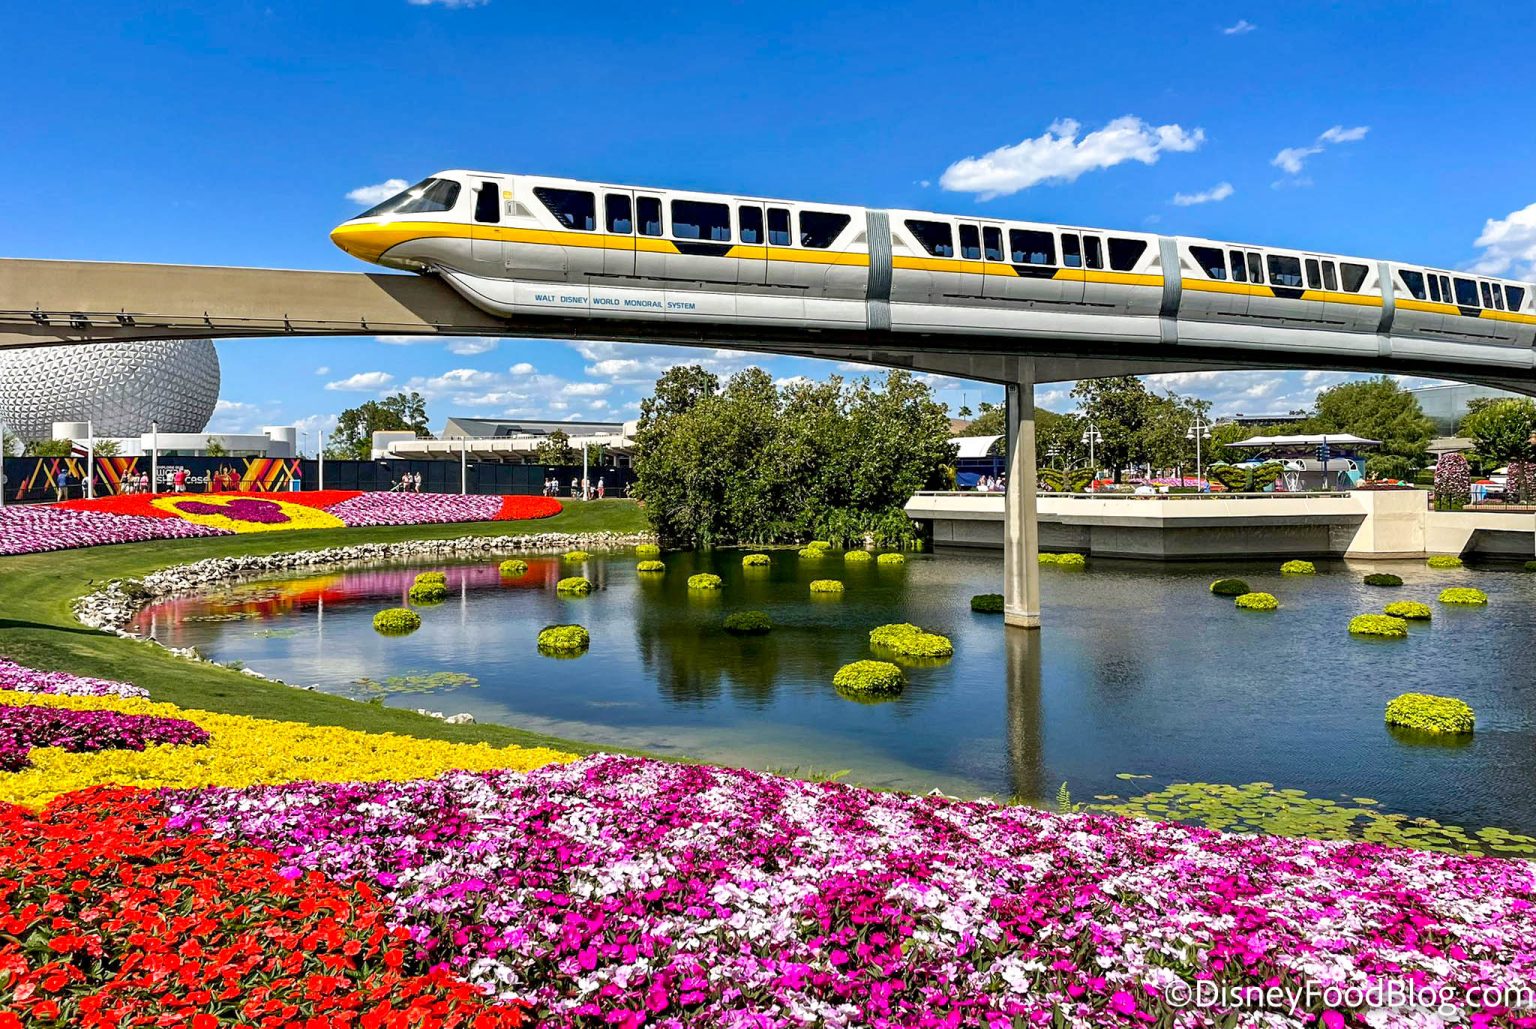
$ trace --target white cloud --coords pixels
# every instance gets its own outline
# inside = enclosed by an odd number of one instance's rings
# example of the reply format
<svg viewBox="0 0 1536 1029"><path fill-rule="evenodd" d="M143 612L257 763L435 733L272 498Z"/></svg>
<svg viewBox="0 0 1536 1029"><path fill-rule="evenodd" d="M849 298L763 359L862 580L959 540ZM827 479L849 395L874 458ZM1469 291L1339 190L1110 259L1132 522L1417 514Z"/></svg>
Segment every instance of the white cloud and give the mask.
<svg viewBox="0 0 1536 1029"><path fill-rule="evenodd" d="M380 183L359 187L346 193L346 199L360 205L371 206L381 203L405 189L409 184L405 179L391 178Z"/></svg>
<svg viewBox="0 0 1536 1029"><path fill-rule="evenodd" d="M598 361L585 368L585 373L591 376L615 378L632 374L642 369L639 361L631 359L607 359Z"/></svg>
<svg viewBox="0 0 1536 1029"><path fill-rule="evenodd" d="M1071 118L1056 121L1040 136L992 151L980 157L967 157L947 167L939 183L946 190L979 194L979 199L986 200L1020 191L1044 182L1070 183L1086 172L1107 168L1132 160L1151 165L1166 151L1187 152L1197 149L1204 141L1203 129L1186 130L1178 124L1154 126L1128 114L1078 139L1080 124Z"/></svg>
<svg viewBox="0 0 1536 1029"><path fill-rule="evenodd" d="M499 346L500 340L495 338L477 337L456 337L449 340L447 350L452 354L466 356L482 354L494 350Z"/></svg>
<svg viewBox="0 0 1536 1029"><path fill-rule="evenodd" d="M1357 126L1346 128L1341 125L1335 125L1321 133L1312 144L1306 146L1282 148L1271 161L1272 166L1280 168L1286 173L1293 176L1299 175L1308 159L1322 152L1327 146L1360 141L1369 131L1370 126Z"/></svg>
<svg viewBox="0 0 1536 1029"><path fill-rule="evenodd" d="M1319 140L1335 144L1359 141L1365 137L1369 130L1369 126L1357 126L1346 129L1338 124L1321 133Z"/></svg>
<svg viewBox="0 0 1536 1029"><path fill-rule="evenodd" d="M357 373L345 379L327 383L324 389L335 391L369 391L381 389L393 382L394 378L391 374L381 371L369 371Z"/></svg>
<svg viewBox="0 0 1536 1029"><path fill-rule="evenodd" d="M527 362L520 362L508 368L511 375L524 376L532 374L536 371L535 366Z"/></svg>
<svg viewBox="0 0 1536 1029"><path fill-rule="evenodd" d="M225 414L258 410L258 405L219 398L215 405L215 414Z"/></svg>
<svg viewBox="0 0 1536 1029"><path fill-rule="evenodd" d="M314 372L317 376L323 376L330 373L330 366L317 366Z"/></svg>
<svg viewBox="0 0 1536 1029"><path fill-rule="evenodd" d="M793 375L793 376L783 377L774 380L775 387L783 389L801 385L809 385L814 381L806 375Z"/></svg>
<svg viewBox="0 0 1536 1029"><path fill-rule="evenodd" d="M489 0L406 0L411 6L437 6L449 9L470 9L483 6L489 3Z"/></svg>
<svg viewBox="0 0 1536 1029"><path fill-rule="evenodd" d="M597 383L580 382L566 384L562 391L566 396L599 396L610 391L612 385L605 383Z"/></svg>
<svg viewBox="0 0 1536 1029"><path fill-rule="evenodd" d="M1246 34L1255 30L1257 26L1249 22L1245 19L1239 19L1235 24L1225 27L1221 30L1224 35L1232 36Z"/></svg>
<svg viewBox="0 0 1536 1029"><path fill-rule="evenodd" d="M1233 195L1235 191L1234 187L1228 182L1224 181L1212 188L1201 192L1191 194L1179 193L1174 196L1171 202L1177 206L1189 206L1222 201Z"/></svg>
<svg viewBox="0 0 1536 1029"><path fill-rule="evenodd" d="M1501 218L1489 218L1474 245L1484 249L1472 267L1473 272L1489 275L1512 275L1529 280L1536 277L1536 202Z"/></svg>
<svg viewBox="0 0 1536 1029"><path fill-rule="evenodd" d="M602 410L608 408L608 401L603 399L592 400L588 405L588 407L593 410Z"/></svg>

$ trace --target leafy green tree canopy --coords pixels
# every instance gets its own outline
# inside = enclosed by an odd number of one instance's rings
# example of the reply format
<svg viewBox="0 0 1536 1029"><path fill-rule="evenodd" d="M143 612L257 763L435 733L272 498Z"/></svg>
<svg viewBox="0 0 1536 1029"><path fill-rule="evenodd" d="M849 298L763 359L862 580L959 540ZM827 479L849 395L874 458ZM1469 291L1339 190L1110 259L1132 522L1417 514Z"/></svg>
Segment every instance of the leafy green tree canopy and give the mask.
<svg viewBox="0 0 1536 1029"><path fill-rule="evenodd" d="M535 456L537 463L546 466L569 466L579 463L579 456L576 450L571 444L569 435L562 430L557 429L535 443Z"/></svg>
<svg viewBox="0 0 1536 1029"><path fill-rule="evenodd" d="M1411 478L1428 463L1428 444L1433 434L1433 423L1421 410L1416 398L1387 375L1372 379L1344 383L1325 390L1318 395L1314 413L1306 423L1308 432L1315 434L1339 432L1381 441L1381 446L1367 456L1367 470L1374 477Z"/></svg>
<svg viewBox="0 0 1536 1029"><path fill-rule="evenodd" d="M430 438L425 400L419 392L397 393L378 401L368 401L356 407L345 410L339 415L333 441L327 448L328 454L335 457L365 460L371 456L372 434L377 431L413 431L418 438Z"/></svg>
<svg viewBox="0 0 1536 1029"><path fill-rule="evenodd" d="M1536 401L1528 398L1486 398L1473 401L1467 414L1459 424L1459 433L1474 440L1476 457L1489 468L1504 465L1512 461L1536 461L1536 443L1532 440L1536 431Z"/></svg>

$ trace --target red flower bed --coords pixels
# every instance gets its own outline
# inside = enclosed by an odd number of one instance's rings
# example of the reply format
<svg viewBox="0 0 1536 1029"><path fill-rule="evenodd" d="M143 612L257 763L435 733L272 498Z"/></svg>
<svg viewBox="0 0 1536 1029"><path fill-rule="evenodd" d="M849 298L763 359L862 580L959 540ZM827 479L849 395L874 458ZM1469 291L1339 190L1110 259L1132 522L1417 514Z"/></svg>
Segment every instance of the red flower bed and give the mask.
<svg viewBox="0 0 1536 1029"><path fill-rule="evenodd" d="M160 493L156 494L131 494L106 496L93 499L76 499L49 505L61 509L158 518L178 518L177 513L154 506L151 502L157 498L171 496L194 499L204 494L185 493L181 494ZM213 495L223 497L241 497L274 500L323 509L360 495L360 490L309 490L305 491L252 492L248 491L218 493Z"/></svg>
<svg viewBox="0 0 1536 1029"><path fill-rule="evenodd" d="M424 969L405 930L387 926L384 907L365 883L343 885L316 872L284 874L279 858L267 851L218 841L204 834L169 836L159 800L145 791L104 787L62 796L39 813L10 805L0 809L0 1029L36 1024L92 1026L183 1025L206 1029L235 1022L257 1026L458 1027L481 1029L524 1024L523 1008L489 1002L472 987L440 969Z"/></svg>
<svg viewBox="0 0 1536 1029"><path fill-rule="evenodd" d="M555 497L508 495L502 498L502 507L493 520L513 520L534 519L550 517L561 512L562 505Z"/></svg>

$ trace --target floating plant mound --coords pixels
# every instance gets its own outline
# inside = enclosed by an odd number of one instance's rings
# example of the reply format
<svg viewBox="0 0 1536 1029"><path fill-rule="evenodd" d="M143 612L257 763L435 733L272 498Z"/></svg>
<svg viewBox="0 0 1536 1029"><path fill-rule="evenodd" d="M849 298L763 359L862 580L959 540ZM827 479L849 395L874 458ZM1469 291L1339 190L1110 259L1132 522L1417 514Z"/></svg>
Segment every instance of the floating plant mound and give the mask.
<svg viewBox="0 0 1536 1029"><path fill-rule="evenodd" d="M1211 583L1209 589L1211 593L1220 596L1241 596L1250 592L1250 588L1247 582L1239 578L1222 578Z"/></svg>
<svg viewBox="0 0 1536 1029"><path fill-rule="evenodd" d="M1407 621L1400 617L1382 614L1362 614L1351 619L1348 630L1351 635L1371 636L1386 638L1405 638L1408 634Z"/></svg>
<svg viewBox="0 0 1536 1029"><path fill-rule="evenodd" d="M876 559L877 565L888 566L899 566L905 564L905 558L903 554L893 552L880 554Z"/></svg>
<svg viewBox="0 0 1536 1029"><path fill-rule="evenodd" d="M746 554L742 559L743 568L766 567L770 566L771 562L769 555L761 553Z"/></svg>
<svg viewBox="0 0 1536 1029"><path fill-rule="evenodd" d="M765 612L755 610L731 613L724 619L723 626L725 631L739 635L759 635L768 633L772 628L772 621Z"/></svg>
<svg viewBox="0 0 1536 1029"><path fill-rule="evenodd" d="M810 592L814 594L839 594L844 592L844 585L840 580L824 579L812 581L809 586Z"/></svg>
<svg viewBox="0 0 1536 1029"><path fill-rule="evenodd" d="M844 553L844 561L847 563L867 563L873 561L873 555L866 551L862 550L851 550Z"/></svg>
<svg viewBox="0 0 1536 1029"><path fill-rule="evenodd" d="M926 632L919 626L909 623L897 623L879 626L869 633L871 647L907 657L932 658L944 658L952 656L954 651L952 641L943 635Z"/></svg>
<svg viewBox="0 0 1536 1029"><path fill-rule="evenodd" d="M900 668L894 664L884 661L862 660L843 665L834 676L833 684L837 689L856 694L891 694L900 692L905 686L905 677Z"/></svg>
<svg viewBox="0 0 1536 1029"><path fill-rule="evenodd" d="M663 561L655 559L640 560L636 567L637 572L647 574L657 574L664 573L666 569L666 565Z"/></svg>
<svg viewBox="0 0 1536 1029"><path fill-rule="evenodd" d="M1413 601L1399 601L1386 604L1384 611L1386 615L1407 620L1427 620L1432 618L1432 609L1426 604Z"/></svg>
<svg viewBox="0 0 1536 1029"><path fill-rule="evenodd" d="M690 590L717 590L721 588L721 577L712 573L697 573L688 578L687 585Z"/></svg>
<svg viewBox="0 0 1536 1029"><path fill-rule="evenodd" d="M1536 560L1535 560L1525 562L1523 567L1526 572L1536 572Z"/></svg>
<svg viewBox="0 0 1536 1029"><path fill-rule="evenodd" d="M375 613L372 622L374 629L381 634L390 635L402 635L410 633L420 628L422 620L418 613L406 608L390 608Z"/></svg>
<svg viewBox="0 0 1536 1029"><path fill-rule="evenodd" d="M504 577L518 577L527 573L529 567L526 561L519 559L507 559L498 565L499 574Z"/></svg>
<svg viewBox="0 0 1536 1029"><path fill-rule="evenodd" d="M1000 594L991 593L975 595L971 598L970 603L971 610L975 612L994 614L1004 612L1004 597Z"/></svg>
<svg viewBox="0 0 1536 1029"><path fill-rule="evenodd" d="M1263 592L1249 592L1235 597L1235 606L1246 610L1267 611L1276 610L1279 606L1278 599L1271 594Z"/></svg>
<svg viewBox="0 0 1536 1029"><path fill-rule="evenodd" d="M1464 563L1460 556L1450 555L1432 555L1427 560L1428 567L1438 569L1451 569L1463 567Z"/></svg>
<svg viewBox="0 0 1536 1029"><path fill-rule="evenodd" d="M1040 564L1072 569L1080 569L1086 567L1086 558L1082 553L1041 553L1038 557Z"/></svg>
<svg viewBox="0 0 1536 1029"><path fill-rule="evenodd" d="M562 561L575 562L586 561L591 557L590 553L582 550L572 550L562 554Z"/></svg>
<svg viewBox="0 0 1536 1029"><path fill-rule="evenodd" d="M1303 560L1291 560L1284 563L1281 567L1281 574L1288 575L1314 575L1318 573L1314 562Z"/></svg>
<svg viewBox="0 0 1536 1029"><path fill-rule="evenodd" d="M442 583L431 581L414 583L407 592L407 598L410 603L419 605L439 603L447 599L448 593L447 587Z"/></svg>
<svg viewBox="0 0 1536 1029"><path fill-rule="evenodd" d="M659 557L661 553L661 547L656 544L640 544L635 546L634 552L637 557L644 558L650 558Z"/></svg>
<svg viewBox="0 0 1536 1029"><path fill-rule="evenodd" d="M426 571L415 575L414 584L434 583L446 586L446 573L442 571Z"/></svg>
<svg viewBox="0 0 1536 1029"><path fill-rule="evenodd" d="M541 630L537 638L537 647L541 651L569 653L584 650L590 645L590 634L584 626L573 625L552 625Z"/></svg>
<svg viewBox="0 0 1536 1029"><path fill-rule="evenodd" d="M1390 701L1385 708L1385 719L1387 724L1435 734L1465 734L1474 732L1475 714L1468 704L1457 698L1418 693L1405 693Z"/></svg>
<svg viewBox="0 0 1536 1029"><path fill-rule="evenodd" d="M803 559L819 559L825 556L826 550L819 548L806 547L799 550L798 555Z"/></svg>
<svg viewBox="0 0 1536 1029"><path fill-rule="evenodd" d="M577 576L562 578L556 583L556 592L572 595L586 595L592 591L593 586L589 579Z"/></svg>
<svg viewBox="0 0 1536 1029"><path fill-rule="evenodd" d="M1453 587L1442 590L1438 597L1439 601L1446 604L1469 605L1486 605L1489 601L1486 593L1479 589L1467 587Z"/></svg>
<svg viewBox="0 0 1536 1029"><path fill-rule="evenodd" d="M1395 574L1385 573L1373 573L1365 576L1363 580L1364 584L1375 587L1399 587L1403 585L1403 579Z"/></svg>
<svg viewBox="0 0 1536 1029"><path fill-rule="evenodd" d="M830 541L818 540L811 540L806 545L805 549L824 551L830 550L831 546Z"/></svg>

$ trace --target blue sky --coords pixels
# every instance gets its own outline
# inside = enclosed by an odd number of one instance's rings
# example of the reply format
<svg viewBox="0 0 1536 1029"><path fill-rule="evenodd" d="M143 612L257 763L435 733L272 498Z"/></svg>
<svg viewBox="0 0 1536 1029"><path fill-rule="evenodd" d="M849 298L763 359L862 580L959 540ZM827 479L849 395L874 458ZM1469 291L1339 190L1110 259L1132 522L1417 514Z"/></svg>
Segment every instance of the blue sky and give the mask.
<svg viewBox="0 0 1536 1029"><path fill-rule="evenodd" d="M1536 4L1356 4L698 3L543 5L510 0L192 1L85 0L67 5L10 4L1 168L12 187L0 193L0 250L5 256L363 269L329 242L328 229L363 208L347 194L453 166L1186 233L1527 275L1536 261L1536 125L1528 83ZM677 361L698 360L723 373L757 362L780 379L840 372L831 363L652 347L503 340L403 343L365 339L220 342L225 385L215 428L233 430L273 423L324 424L343 408L402 387L425 392L435 426L448 414L629 418L657 373ZM1218 414L1292 409L1344 375L1258 372L1165 376L1168 386L1212 399ZM953 406L997 397L993 387L936 379L940 397ZM1045 407L1070 408L1062 392L1041 390Z"/></svg>

